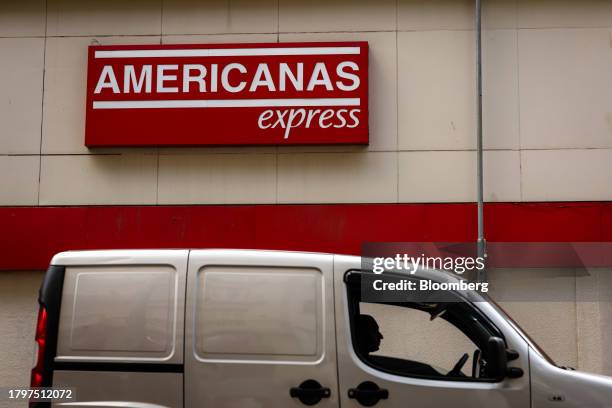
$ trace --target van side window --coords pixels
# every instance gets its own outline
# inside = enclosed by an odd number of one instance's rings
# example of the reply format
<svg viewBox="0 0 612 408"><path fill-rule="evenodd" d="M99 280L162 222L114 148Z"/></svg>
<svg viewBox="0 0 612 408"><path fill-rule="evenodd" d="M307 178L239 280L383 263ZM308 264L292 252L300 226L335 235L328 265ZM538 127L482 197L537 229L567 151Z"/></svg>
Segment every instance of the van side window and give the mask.
<svg viewBox="0 0 612 408"><path fill-rule="evenodd" d="M361 293L359 284L347 282L349 313L353 347L358 357L367 364L378 370L401 376L454 381L490 381L486 368L487 339L492 336L499 336L499 332L470 304L462 301L443 303L421 303L413 302L391 303L375 303L361 301Z"/></svg>

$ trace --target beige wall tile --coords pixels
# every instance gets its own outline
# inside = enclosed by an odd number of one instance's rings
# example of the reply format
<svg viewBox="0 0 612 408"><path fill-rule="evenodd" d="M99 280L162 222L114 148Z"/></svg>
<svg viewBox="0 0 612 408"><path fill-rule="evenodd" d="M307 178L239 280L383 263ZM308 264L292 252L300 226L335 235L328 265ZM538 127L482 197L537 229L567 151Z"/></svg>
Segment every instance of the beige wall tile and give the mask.
<svg viewBox="0 0 612 408"><path fill-rule="evenodd" d="M276 0L216 0L210 1L188 0L164 0L162 30L163 34L195 34L218 33L272 33L277 32L277 15L278 9Z"/></svg>
<svg viewBox="0 0 612 408"><path fill-rule="evenodd" d="M129 155L97 155L43 156L42 161L40 200L40 205L109 205L132 204L154 204L156 200L156 176L157 157L153 155Z"/></svg>
<svg viewBox="0 0 612 408"><path fill-rule="evenodd" d="M397 202L397 154L392 152L370 152L368 153L311 153L279 154L278 159L278 202L283 203L341 203L352 202L359 203L370 202L375 203Z"/></svg>
<svg viewBox="0 0 612 408"><path fill-rule="evenodd" d="M91 44L107 45L112 44L159 44L160 37L106 37L92 38L88 37L68 38L48 38L46 46L46 66L45 70L42 145L43 153L50 154L89 153L84 144L85 136L84 131L85 127L87 60L87 47ZM96 149L95 152L117 151L106 149L106 150Z"/></svg>
<svg viewBox="0 0 612 408"><path fill-rule="evenodd" d="M483 33L483 141L486 149L519 149L519 111L518 88L517 39L517 30L488 30Z"/></svg>
<svg viewBox="0 0 612 408"><path fill-rule="evenodd" d="M199 204L274 203L276 199L276 157L272 154L208 154L204 155L184 155L160 156L159 171L159 204Z"/></svg>
<svg viewBox="0 0 612 408"><path fill-rule="evenodd" d="M399 202L470 202L476 199L476 181L475 177L476 171L475 153L466 151L456 152L399 152Z"/></svg>
<svg viewBox="0 0 612 408"><path fill-rule="evenodd" d="M47 35L53 36L114 35L161 35L161 0L48 0Z"/></svg>
<svg viewBox="0 0 612 408"><path fill-rule="evenodd" d="M491 295L520 325L556 362L563 365L576 366L578 358L577 350L576 279L574 272L538 268L536 269L495 269L488 272L487 277L490 283Z"/></svg>
<svg viewBox="0 0 612 408"><path fill-rule="evenodd" d="M600 326L599 330L602 336L598 339L601 344L602 353L599 357L601 368L601 373L608 376L612 376L612 352L609 346L609 340L612 336L612 274L609 268L600 268L598 275L599 303L599 321L597 322ZM598 358L591 355L590 360ZM587 348L589 343L582 346ZM592 319L592 316L588 316L587 319Z"/></svg>
<svg viewBox="0 0 612 408"><path fill-rule="evenodd" d="M483 164L484 170L483 180L484 186L484 197L486 201L497 202L516 202L521 200L520 167L520 153L517 151L499 150L501 151L485 151ZM474 173L474 178L466 182L476 186L476 176ZM476 163L476 155L474 152L474 163ZM476 171L476 165L473 170Z"/></svg>
<svg viewBox="0 0 612 408"><path fill-rule="evenodd" d="M266 153L273 154L277 152L277 146L259 145L261 146L235 146L237 147L229 146L205 146L197 147L199 146L185 147L164 147L156 148L160 155L202 155L207 154L211 155L216 154L259 154Z"/></svg>
<svg viewBox="0 0 612 408"><path fill-rule="evenodd" d="M398 29L406 31L435 30L473 30L475 22L475 2L471 0L398 0ZM483 28L517 28L517 0L482 0L482 20Z"/></svg>
<svg viewBox="0 0 612 408"><path fill-rule="evenodd" d="M585 201L612 200L612 150L608 149L572 150L530 150L521 152L521 159L522 163L521 178L523 197L524 201Z"/></svg>
<svg viewBox="0 0 612 408"><path fill-rule="evenodd" d="M484 0L482 4L482 24L484 29L511 29L517 27L517 0Z"/></svg>
<svg viewBox="0 0 612 408"><path fill-rule="evenodd" d="M86 98L87 47L95 42L90 38L78 38L47 38L46 50L42 142L42 152L46 154L53 153L86 153L87 149L84 145Z"/></svg>
<svg viewBox="0 0 612 408"><path fill-rule="evenodd" d="M532 294L534 301L506 302L501 302L501 305L513 318L557 364L574 367L577 365L578 356L576 350L577 345L576 336L576 302L543 302L535 300L539 290L551 289L550 278L541 283L529 285L525 284L515 290L521 290Z"/></svg>
<svg viewBox="0 0 612 408"><path fill-rule="evenodd" d="M610 49L612 29L553 29L549 30L519 30L519 63L521 148L577 148L612 147L612 89L610 77L612 70L612 53Z"/></svg>
<svg viewBox="0 0 612 408"><path fill-rule="evenodd" d="M417 30L436 30L473 29L474 25L474 2L470 0L398 0L398 29L410 31Z"/></svg>
<svg viewBox="0 0 612 408"><path fill-rule="evenodd" d="M471 202L476 200L476 151L459 151L453 152L446 151L442 152L399 152L399 202ZM484 159L484 193L486 201L520 201L520 168L519 155L517 151L486 151Z"/></svg>
<svg viewBox="0 0 612 408"><path fill-rule="evenodd" d="M164 34L162 37L162 44L197 44L234 43L276 43L278 38L278 34L262 33L255 33L251 34L216 34L194 35L170 35Z"/></svg>
<svg viewBox="0 0 612 408"><path fill-rule="evenodd" d="M398 115L399 149L404 150L450 150L475 148L475 118L476 110L474 40L472 31L428 31L424 32L398 32Z"/></svg>
<svg viewBox="0 0 612 408"><path fill-rule="evenodd" d="M612 376L612 353L608 345L608 340L612 335L612 322L610 318L612 314L612 302L608 301L602 303L602 311L601 313L602 317L600 321L602 326L602 340L600 340L606 344L603 348L603 352L600 358L602 362L602 369L601 374L608 376Z"/></svg>
<svg viewBox="0 0 612 408"><path fill-rule="evenodd" d="M279 146L276 150L280 153L350 153L367 152L373 150L367 145L289 145L285 146Z"/></svg>
<svg viewBox="0 0 612 408"><path fill-rule="evenodd" d="M279 32L316 32L339 31L369 31L396 30L396 0L380 0L376 1L366 0L279 0Z"/></svg>
<svg viewBox="0 0 612 408"><path fill-rule="evenodd" d="M570 0L518 0L518 23L521 28L579 27L612 27L612 3L608 0L582 0L578 1Z"/></svg>
<svg viewBox="0 0 612 408"><path fill-rule="evenodd" d="M373 33L289 34L280 34L280 42L323 41L367 41L369 45L369 122L370 144L367 150L376 151L396 150L397 146L397 80L396 57L396 33Z"/></svg>
<svg viewBox="0 0 612 408"><path fill-rule="evenodd" d="M39 154L40 148L42 105L43 64L44 56L44 38L0 38L0 154Z"/></svg>
<svg viewBox="0 0 612 408"><path fill-rule="evenodd" d="M39 156L0 156L0 205L37 205L39 182Z"/></svg>
<svg viewBox="0 0 612 408"><path fill-rule="evenodd" d="M609 354L608 347L604 347L605 317L601 313L600 293L609 298L610 286L605 284L602 278L611 274L612 268L587 268L585 272L579 271L576 275L576 288L577 340L578 370L589 372L604 373L604 361L609 359L605 356Z"/></svg>
<svg viewBox="0 0 612 408"><path fill-rule="evenodd" d="M45 36L45 0L22 0L18 1L0 1L0 37L35 36Z"/></svg>

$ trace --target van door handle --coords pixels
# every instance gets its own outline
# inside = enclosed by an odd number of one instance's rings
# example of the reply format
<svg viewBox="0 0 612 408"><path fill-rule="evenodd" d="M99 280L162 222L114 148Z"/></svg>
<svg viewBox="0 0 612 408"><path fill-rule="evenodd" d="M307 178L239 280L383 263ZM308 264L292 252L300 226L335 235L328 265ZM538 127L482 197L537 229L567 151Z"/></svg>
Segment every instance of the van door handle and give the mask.
<svg viewBox="0 0 612 408"><path fill-rule="evenodd" d="M290 397L299 399L303 404L310 406L314 405L320 402L322 398L329 398L331 395L331 391L329 388L321 386L321 385L317 380L310 379L303 382L297 387L292 387L290 390Z"/></svg>
<svg viewBox="0 0 612 408"><path fill-rule="evenodd" d="M363 406L369 407L374 405L382 399L388 399L389 394L388 390L380 388L374 382L366 381L361 383L355 388L350 388L348 391L348 398L357 400L357 402Z"/></svg>

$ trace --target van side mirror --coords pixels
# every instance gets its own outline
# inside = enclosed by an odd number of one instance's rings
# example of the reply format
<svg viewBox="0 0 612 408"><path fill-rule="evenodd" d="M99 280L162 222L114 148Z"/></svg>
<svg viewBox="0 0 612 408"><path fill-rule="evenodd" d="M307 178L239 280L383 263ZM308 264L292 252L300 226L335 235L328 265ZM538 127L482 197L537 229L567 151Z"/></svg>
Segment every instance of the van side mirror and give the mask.
<svg viewBox="0 0 612 408"><path fill-rule="evenodd" d="M519 356L517 352L513 350L507 350L503 339L496 337L490 337L487 344L487 359L486 372L488 377L493 379L514 378L519 378L524 374L522 369L517 367L508 367L508 360L516 360Z"/></svg>
<svg viewBox="0 0 612 408"><path fill-rule="evenodd" d="M489 337L487 345L487 363L486 367L487 371L487 375L491 378L500 379L506 377L507 369L507 357L506 348L504 340L498 337Z"/></svg>

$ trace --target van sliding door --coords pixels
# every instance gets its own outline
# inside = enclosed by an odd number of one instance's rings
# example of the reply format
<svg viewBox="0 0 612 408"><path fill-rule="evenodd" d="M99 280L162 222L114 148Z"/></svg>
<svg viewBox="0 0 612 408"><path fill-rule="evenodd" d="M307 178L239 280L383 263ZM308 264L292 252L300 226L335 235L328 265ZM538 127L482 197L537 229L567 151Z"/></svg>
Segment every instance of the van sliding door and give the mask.
<svg viewBox="0 0 612 408"><path fill-rule="evenodd" d="M198 250L191 252L189 257L186 320L185 367L185 407L190 408L256 407L279 408L307 406L338 407L332 272L332 255L256 251Z"/></svg>

